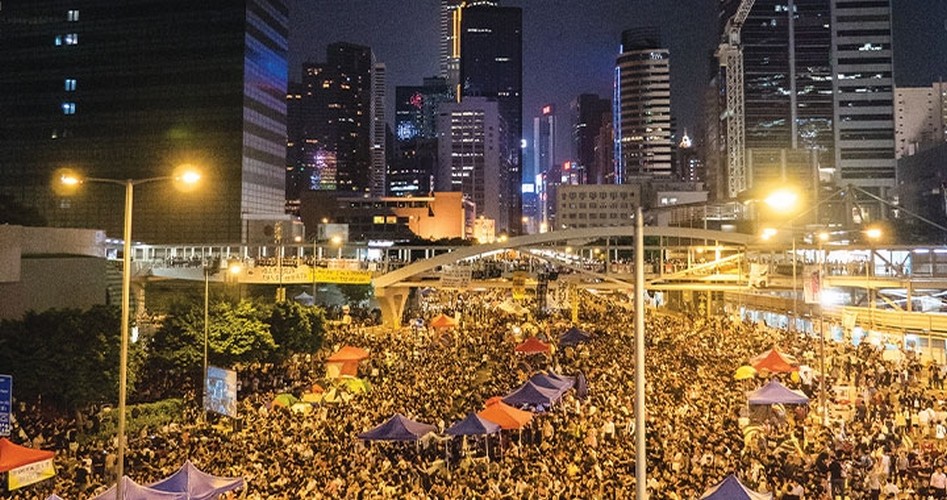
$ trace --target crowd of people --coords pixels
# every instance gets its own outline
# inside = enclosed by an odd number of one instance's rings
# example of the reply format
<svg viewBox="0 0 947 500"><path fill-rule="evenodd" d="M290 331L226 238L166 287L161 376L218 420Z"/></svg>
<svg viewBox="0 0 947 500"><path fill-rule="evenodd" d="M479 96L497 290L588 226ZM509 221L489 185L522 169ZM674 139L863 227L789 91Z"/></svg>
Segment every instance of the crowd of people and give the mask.
<svg viewBox="0 0 947 500"><path fill-rule="evenodd" d="M581 293L580 324L592 339L576 346L556 348L550 356L515 354L513 347L530 331L552 342L570 326L567 314L540 319L509 316L492 308L501 298L444 291L427 293L420 314L427 318L442 312L461 318L458 327L440 330L410 326L400 330L346 326L329 330L323 350L311 356L298 356L283 367L248 367L239 373L242 386L238 420L199 417L194 400L181 421L128 436L126 473L141 484L165 478L189 459L208 473L246 478L246 499L344 498L631 498L635 491L633 310L607 297ZM831 393L824 419L819 403L820 378L775 373L747 381L734 381L734 371L757 354L775 346L818 370L821 343L810 335L748 323L731 316L695 318L655 311L647 317L646 338L648 491L653 499L694 499L733 472L750 488L784 499L857 498L944 498L947 476L943 476L947 415L941 401L946 373L942 365L923 363L915 355L885 356L878 345L826 342L824 387ZM356 436L398 413L434 425L441 431L470 412L480 411L488 398L509 393L537 372L547 370L586 377L588 390L585 398L570 390L550 411L537 415L524 431L505 431L485 443L480 439L459 440L431 434L417 443L366 443ZM12 493L12 499L32 499L55 493L68 500L87 498L107 488L115 462L114 441L83 441L78 437L95 429L96 418L51 419L21 404L14 438L19 442L56 451L57 478ZM372 355L359 366L359 375L371 383L371 390L344 402L316 405L310 413L299 413L270 404L275 394L288 391L298 394L314 383L327 384L323 359L345 344L367 349ZM748 408L745 394L772 377L809 395L812 403L802 407Z"/></svg>

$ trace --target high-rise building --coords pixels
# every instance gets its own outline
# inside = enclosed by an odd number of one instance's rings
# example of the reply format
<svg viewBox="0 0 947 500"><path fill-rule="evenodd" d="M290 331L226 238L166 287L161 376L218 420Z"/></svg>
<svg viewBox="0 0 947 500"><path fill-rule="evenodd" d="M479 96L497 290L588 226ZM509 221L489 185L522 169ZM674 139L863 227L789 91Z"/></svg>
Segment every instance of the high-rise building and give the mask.
<svg viewBox="0 0 947 500"><path fill-rule="evenodd" d="M893 101L894 91L891 6L889 0L867 1L833 0L832 11L832 62L835 75L833 82L835 99L834 103L836 176L837 182L844 185L853 185L886 199L890 190L896 187L895 130ZM883 215L882 207L875 205L875 217Z"/></svg>
<svg viewBox="0 0 947 500"><path fill-rule="evenodd" d="M505 124L496 101L485 97L467 97L460 103L446 103L440 106L437 125L438 135L438 170L435 174L436 191L461 191L476 207L476 214L494 220L497 228L510 228L509 213L510 200L504 187L511 182L508 176L511 169L503 162L509 157L504 150L507 146L503 140Z"/></svg>
<svg viewBox="0 0 947 500"><path fill-rule="evenodd" d="M581 183L603 184L607 173L599 169L595 160L595 150L597 139L601 131L601 126L604 121L610 120L610 101L595 94L581 94L569 104L572 112L573 126L572 135L573 157L576 161L578 170L583 173Z"/></svg>
<svg viewBox="0 0 947 500"><path fill-rule="evenodd" d="M210 0L199 2L180 0L135 0L121 3L108 0L4 0L0 21L0 193L39 210L51 225L100 228L115 236L121 235L123 190L112 186L87 183L73 197L58 196L51 188L54 170L68 165L93 178L138 179L169 175L174 166L185 161L199 166L205 174L198 194L178 194L170 183L141 184L135 191L133 239L158 243L189 242L235 242L244 237L242 220L256 215L283 215L285 200L285 159L288 9L282 0Z"/></svg>
<svg viewBox="0 0 947 500"><path fill-rule="evenodd" d="M291 84L287 99L288 118L286 159L287 179L287 199L298 200L301 192L308 190L336 190L363 193L384 190L385 160L384 125L384 95L385 91L384 64L376 63L369 47L340 42L331 44L327 47L327 61L323 63L303 63L301 84Z"/></svg>
<svg viewBox="0 0 947 500"><path fill-rule="evenodd" d="M672 174L672 139L670 107L670 78L669 51L662 46L657 28L642 28L623 31L621 52L616 60L615 77L615 95L613 117L616 147L616 183L625 183L632 177L649 175L668 176Z"/></svg>
<svg viewBox="0 0 947 500"><path fill-rule="evenodd" d="M445 79L454 95L459 95L457 89L460 82L460 36L462 13L465 0L440 0L440 38L439 57L440 77Z"/></svg>
<svg viewBox="0 0 947 500"><path fill-rule="evenodd" d="M556 161L555 154L556 140L556 117L554 105L549 104L542 106L540 115L533 118L533 145L534 149L532 169L525 174L526 179L534 179L536 175L550 171L554 168Z"/></svg>
<svg viewBox="0 0 947 500"><path fill-rule="evenodd" d="M895 89L895 95L896 113L895 117L896 129L896 155L897 159L915 154L920 151L941 145L947 140L947 86L942 82L936 82L930 87L911 88L905 87L899 87Z"/></svg>
<svg viewBox="0 0 947 500"><path fill-rule="evenodd" d="M521 204L522 166L521 144L522 135L522 9L496 6L494 2L475 2L468 2L462 11L460 48L461 60L460 83L464 100L470 96L480 96L495 99L504 127L502 151L506 156L498 161L509 170L503 173L504 183L499 186L504 206L509 212L497 222L497 229L515 234L519 234L522 214Z"/></svg>
<svg viewBox="0 0 947 500"><path fill-rule="evenodd" d="M422 86L397 86L395 92L395 126L396 132L392 162L388 168L388 191L391 196L424 195L434 190L432 179L437 161L437 123L438 109L441 104L454 101L453 93L444 78L425 78Z"/></svg>
<svg viewBox="0 0 947 500"><path fill-rule="evenodd" d="M371 166L369 191L372 196L379 197L386 195L386 176L387 166L386 143L386 120L385 116L386 96L386 69L384 63L376 62L373 66L371 75L372 97L370 113L372 130L371 135Z"/></svg>

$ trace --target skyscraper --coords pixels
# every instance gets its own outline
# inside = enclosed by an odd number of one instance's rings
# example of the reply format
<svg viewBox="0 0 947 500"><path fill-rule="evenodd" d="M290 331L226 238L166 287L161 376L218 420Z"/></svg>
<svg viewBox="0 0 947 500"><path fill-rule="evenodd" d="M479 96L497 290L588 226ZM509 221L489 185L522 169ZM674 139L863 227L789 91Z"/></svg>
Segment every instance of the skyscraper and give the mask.
<svg viewBox="0 0 947 500"><path fill-rule="evenodd" d="M942 82L936 82L930 87L899 87L895 89L895 103L897 107L896 120L897 158L913 155L920 151L942 145L947 141L947 86Z"/></svg>
<svg viewBox="0 0 947 500"><path fill-rule="evenodd" d="M370 113L371 121L371 166L369 191L372 196L379 197L386 195L386 174L387 166L386 143L386 119L385 115L386 97L386 68L384 63L375 62L372 69L371 82L372 88L371 92L372 98Z"/></svg>
<svg viewBox="0 0 947 500"><path fill-rule="evenodd" d="M72 197L57 196L51 189L53 171L61 167L72 166L86 175L100 178L135 179L169 175L174 166L185 161L199 166L205 175L198 195L177 194L170 184L146 184L135 190L134 239L152 242L240 242L244 217L284 213L285 102L287 86L287 6L280 0L207 1L163 0L108 1L7 0L0 10L0 183L0 192L40 211L52 225L102 228L112 235L121 235L123 190L110 186L88 183Z"/></svg>
<svg viewBox="0 0 947 500"><path fill-rule="evenodd" d="M643 28L623 31L621 52L616 61L615 76L615 96L613 116L616 146L616 183L625 183L632 177L646 175L669 176L672 172L672 145L671 136L669 51L662 46L658 30L654 28Z"/></svg>
<svg viewBox="0 0 947 500"><path fill-rule="evenodd" d="M336 130L335 136L330 139L335 141L334 149L338 166L336 189L340 191L369 192L371 187L371 171L372 159L371 154L373 122L371 113L372 105L372 71L374 67L374 57L369 47L343 42L337 42L327 46L327 65L333 73L331 87L335 92L327 106L337 110L333 124Z"/></svg>
<svg viewBox="0 0 947 500"><path fill-rule="evenodd" d="M497 228L509 227L509 201L505 187L511 181L508 177L510 169L504 162L509 156L505 154L504 129L505 124L496 101L485 97L467 97L460 103L446 103L441 105L438 116L438 170L435 176L436 190L441 191L462 191L468 199L476 204L476 214L494 220Z"/></svg>
<svg viewBox="0 0 947 500"><path fill-rule="evenodd" d="M463 97L480 96L495 99L504 125L502 151L506 156L498 161L509 169L503 176L507 181L500 188L508 214L498 224L498 228L516 234L520 232L522 211L521 207L522 163L520 146L522 138L522 9L496 6L494 2L469 2L462 12L460 49L461 60L460 77Z"/></svg>
<svg viewBox="0 0 947 500"><path fill-rule="evenodd" d="M595 149L597 141L602 129L602 123L610 118L610 112L611 108L609 100L594 94L580 94L571 104L573 123L572 137L573 155L577 163L577 167L582 173L583 183L596 184L605 183L606 173L611 173L611 169L607 172L598 167L595 157Z"/></svg>
<svg viewBox="0 0 947 500"><path fill-rule="evenodd" d="M437 160L437 126L438 108L443 103L453 102L453 93L444 78L425 78L422 86L397 86L395 92L395 149L388 173L388 191L391 196L418 195L426 195L435 188L431 182Z"/></svg>
<svg viewBox="0 0 947 500"><path fill-rule="evenodd" d="M891 8L889 0L864 2L833 0L832 17L832 64L835 75L833 86L835 98L834 106L837 182L843 185L852 184L883 198L888 197L888 191L896 187L895 130L893 102L894 90ZM881 216L885 211L876 204L874 217Z"/></svg>
<svg viewBox="0 0 947 500"><path fill-rule="evenodd" d="M462 11L465 0L440 0L440 38L439 57L440 77L445 79L453 92L457 92L457 88L460 82L460 36Z"/></svg>
<svg viewBox="0 0 947 500"><path fill-rule="evenodd" d="M556 148L555 142L556 136L556 118L555 109L552 104L547 104L542 107L540 115L533 118L533 143L534 151L532 168L527 174L526 179L533 179L535 176L552 170L556 162L555 154Z"/></svg>

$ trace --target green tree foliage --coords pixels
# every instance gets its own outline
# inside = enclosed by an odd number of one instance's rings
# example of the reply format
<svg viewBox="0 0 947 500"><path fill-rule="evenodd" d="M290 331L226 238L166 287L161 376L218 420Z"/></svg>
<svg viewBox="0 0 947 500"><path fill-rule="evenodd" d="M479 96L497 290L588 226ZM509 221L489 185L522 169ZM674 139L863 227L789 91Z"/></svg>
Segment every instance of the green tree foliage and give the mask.
<svg viewBox="0 0 947 500"><path fill-rule="evenodd" d="M320 348L324 335L324 326L325 318L322 310L316 307L304 306L295 302L286 301L275 304L271 308L268 320L270 332L278 347L275 353L277 362L283 360L295 353L311 353L316 351Z"/></svg>
<svg viewBox="0 0 947 500"><path fill-rule="evenodd" d="M14 376L15 396L29 400L38 400L41 396L43 401L63 409L75 409L96 403L117 402L120 340L120 316L117 308L105 306L97 306L87 311L69 310L51 310L40 313L28 312L22 320L0 322L0 337L3 347L0 351L1 370ZM143 359L140 345L129 343L128 388L134 387L135 374Z"/></svg>
<svg viewBox="0 0 947 500"><path fill-rule="evenodd" d="M233 305L228 302L218 302L212 306L209 332L210 358L213 365L230 366L237 363L247 363L267 360L278 347L270 332L269 327L264 321L267 312L250 301L245 300Z"/></svg>
<svg viewBox="0 0 947 500"><path fill-rule="evenodd" d="M159 394L173 392L180 393L181 387L198 388L202 377L203 357L203 310L194 303L182 302L178 301L171 304L162 324L148 340L148 356L144 373L153 389Z"/></svg>

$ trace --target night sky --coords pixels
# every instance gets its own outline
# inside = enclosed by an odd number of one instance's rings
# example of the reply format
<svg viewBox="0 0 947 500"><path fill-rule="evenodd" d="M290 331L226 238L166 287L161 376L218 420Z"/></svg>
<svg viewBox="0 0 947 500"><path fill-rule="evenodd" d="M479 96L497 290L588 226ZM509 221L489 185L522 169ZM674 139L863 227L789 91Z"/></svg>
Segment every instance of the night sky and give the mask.
<svg viewBox="0 0 947 500"><path fill-rule="evenodd" d="M580 93L593 92L605 97L610 95L614 61L619 49L621 32L627 28L658 25L671 54L672 110L680 129L694 130L699 114L699 100L711 68L710 56L718 41L716 31L716 0L501 0L501 5L523 7L524 39L524 137L531 137L532 119L544 103L557 105L560 129L557 161L568 159L569 102ZM290 78L296 80L303 61L324 61L326 45L339 40L371 46L378 60L387 64L389 122L393 122L394 87L398 85L420 85L422 77L438 75L439 0L290 0ZM947 0L893 0L897 83L902 86L922 86L947 76Z"/></svg>

